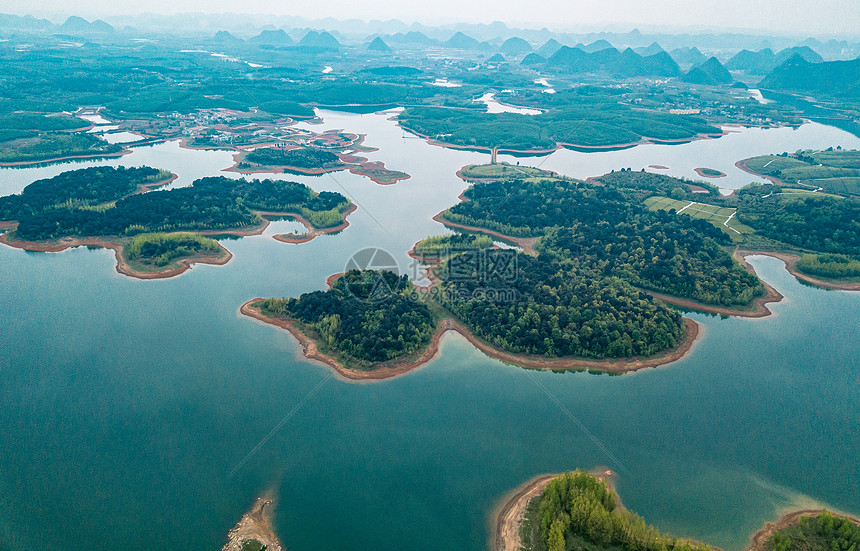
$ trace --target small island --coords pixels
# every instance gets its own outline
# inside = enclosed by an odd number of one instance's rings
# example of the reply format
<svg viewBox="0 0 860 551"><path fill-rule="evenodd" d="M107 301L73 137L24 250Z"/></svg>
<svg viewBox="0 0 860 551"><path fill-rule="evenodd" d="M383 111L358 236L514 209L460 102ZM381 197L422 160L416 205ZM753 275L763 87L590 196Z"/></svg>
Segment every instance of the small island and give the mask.
<svg viewBox="0 0 860 551"><path fill-rule="evenodd" d="M301 183L216 177L199 179L187 187L161 191L150 191L176 178L171 173L148 167L131 168L94 167L63 173L53 178L33 182L19 194L0 198L0 223L10 229L0 237L3 244L31 251L58 252L71 247L92 246L114 249L117 256L117 270L126 275L146 279L170 277L183 273L194 263L224 264L231 259L230 253L210 238L201 237L230 234L239 236L260 234L269 222L264 216L296 217L309 228L302 241L346 228L346 216L356 208L341 194L329 192L317 193Z"/></svg>
<svg viewBox="0 0 860 551"><path fill-rule="evenodd" d="M699 176L707 178L720 178L728 176L721 171L714 169L703 167L694 168L694 170Z"/></svg>
<svg viewBox="0 0 860 551"><path fill-rule="evenodd" d="M492 544L493 551L563 551L567 549L614 549L622 551L660 550L679 551L714 551L720 548L689 539L672 537L661 533L638 515L626 509L611 486L612 472L601 467L593 472L575 471L557 475L544 475L536 477L511 493L496 513ZM812 509L790 512L775 523L767 523L765 527L752 536L750 545L746 551L848 551L860 544L860 519Z"/></svg>
<svg viewBox="0 0 860 551"><path fill-rule="evenodd" d="M245 174L262 173L290 173L302 175L318 175L344 170L367 177L379 185L387 185L410 178L408 173L387 169L382 161L371 161L356 154L374 149L362 146L363 136L335 131L329 131L319 134L303 131L273 145L255 146L250 149L241 150L235 157L235 165L228 170Z"/></svg>

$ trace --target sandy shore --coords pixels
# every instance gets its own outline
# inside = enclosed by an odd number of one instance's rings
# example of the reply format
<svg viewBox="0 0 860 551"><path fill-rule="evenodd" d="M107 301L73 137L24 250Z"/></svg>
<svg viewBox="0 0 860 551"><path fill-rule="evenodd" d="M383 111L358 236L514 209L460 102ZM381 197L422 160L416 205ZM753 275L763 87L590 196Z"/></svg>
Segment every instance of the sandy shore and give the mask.
<svg viewBox="0 0 860 551"><path fill-rule="evenodd" d="M790 512L784 515L775 523L766 522L764 527L755 533L751 538L750 544L746 551L765 551L765 543L773 536L775 532L798 524L801 518L818 515L825 510L822 509L805 509ZM860 525L860 519L845 515L841 515L830 512L835 516L847 519L856 525Z"/></svg>
<svg viewBox="0 0 860 551"><path fill-rule="evenodd" d="M232 253L219 244L220 251L218 255L203 255L177 260L179 266L162 271L139 271L132 268L124 258L122 243L100 238L65 238L48 242L31 242L14 239L7 233L0 234L0 242L8 246L32 252L61 252L68 249L82 246L103 248L113 250L115 254L117 272L126 276L144 280L172 278L192 269L193 264L226 265L233 257Z"/></svg>
<svg viewBox="0 0 860 551"><path fill-rule="evenodd" d="M787 271L800 280L815 286L827 289L853 291L860 291L860 282L842 282L834 280L830 281L820 279L806 274L799 271L796 265L800 257L799 255L788 253L766 251L742 250L736 253L744 257L752 255L761 255L770 256L781 260L785 262Z"/></svg>
<svg viewBox="0 0 860 551"><path fill-rule="evenodd" d="M495 520L491 546L494 551L519 551L521 547L520 528L528 503L534 498L540 495L550 481L560 475L554 474L544 474L533 478L515 490L505 498L502 506L494 516Z"/></svg>
<svg viewBox="0 0 860 551"><path fill-rule="evenodd" d="M228 542L223 546L222 551L241 551L245 541L257 540L269 551L283 551L280 541L271 529L270 523L271 505L274 500L270 498L262 497L256 500L250 511L243 515L239 522L228 534Z"/></svg>

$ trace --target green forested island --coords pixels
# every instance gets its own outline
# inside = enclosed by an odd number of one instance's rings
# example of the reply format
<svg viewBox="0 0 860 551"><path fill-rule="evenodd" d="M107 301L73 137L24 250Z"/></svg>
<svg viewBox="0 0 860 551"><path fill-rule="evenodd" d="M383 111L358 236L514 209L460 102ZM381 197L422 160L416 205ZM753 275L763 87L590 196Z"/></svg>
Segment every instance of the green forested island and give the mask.
<svg viewBox="0 0 860 551"><path fill-rule="evenodd" d="M414 252L420 256L436 256L444 254L446 256L452 252L461 252L469 250L489 249L495 245L489 236L482 234L476 234L456 233L454 234L439 236L432 236L424 239L417 243L414 248Z"/></svg>
<svg viewBox="0 0 860 551"><path fill-rule="evenodd" d="M321 169L334 167L342 164L338 156L334 152L312 148L289 149L271 148L257 148L247 153L244 158L245 162L266 166L282 166L306 169Z"/></svg>
<svg viewBox="0 0 860 551"><path fill-rule="evenodd" d="M138 187L163 174L153 169L118 169L100 167L68 172L48 180L41 180L27 186L21 194L0 198L0 220L17 220L16 237L28 241L52 240L64 237L133 235L137 233L191 230L202 231L236 229L259 225L263 221L255 210L299 214L316 228L329 228L343 223L342 215L350 206L349 200L337 193L327 192L316 193L304 184L269 180L251 180L217 177L201 178L188 187L145 193L135 193Z"/></svg>
<svg viewBox="0 0 860 551"><path fill-rule="evenodd" d="M610 185L598 185L558 179L478 183L464 193L466 200L444 212L440 217L442 221L494 230L509 236L540 237L536 249L561 260L570 260L602 277L617 277L637 286L708 304L727 306L746 305L765 292L762 284L734 261L721 245L731 244L727 236L707 222L686 217L677 217L661 211L653 212L631 199L637 193Z"/></svg>
<svg viewBox="0 0 860 551"><path fill-rule="evenodd" d="M306 293L297 298L265 299L251 304L266 316L298 322L300 330L312 338L323 351L348 368L365 369L376 367L381 363L401 360L417 354L428 345L435 330L436 323L427 305L415 298L412 285L405 275L400 276L388 271L366 271L350 270L336 278L329 290Z"/></svg>
<svg viewBox="0 0 860 551"><path fill-rule="evenodd" d="M646 524L642 517L619 506L614 492L606 483L583 471L573 471L556 477L549 482L541 495L531 500L527 507L520 534L523 548L528 551L565 551L570 549L588 551L610 550L623 551L712 551L711 546L662 534L654 527Z"/></svg>
<svg viewBox="0 0 860 551"><path fill-rule="evenodd" d="M398 120L404 128L447 144L518 151L555 149L559 145L590 147L609 147L627 145L643 140L664 141L688 140L701 135L720 135L722 131L699 118L675 115L651 109L633 108L618 101L617 95L621 92L589 86L553 94L553 98L544 100L547 111L539 115L529 115L513 113L493 113L472 109L455 109L431 107L410 107L399 115Z"/></svg>

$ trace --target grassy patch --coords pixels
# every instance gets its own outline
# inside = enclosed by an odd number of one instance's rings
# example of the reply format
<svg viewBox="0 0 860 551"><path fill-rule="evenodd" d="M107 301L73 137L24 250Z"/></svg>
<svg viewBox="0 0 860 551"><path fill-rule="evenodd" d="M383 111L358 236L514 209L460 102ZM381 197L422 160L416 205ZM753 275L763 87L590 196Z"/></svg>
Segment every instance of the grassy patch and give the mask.
<svg viewBox="0 0 860 551"><path fill-rule="evenodd" d="M738 242L743 240L744 235L754 233L754 230L738 221L735 215L737 209L704 204L692 201L678 200L660 196L652 196L645 200L646 207L652 211L660 210L669 211L674 209L676 213L689 215L694 218L706 220L730 236L734 241Z"/></svg>
<svg viewBox="0 0 860 551"><path fill-rule="evenodd" d="M475 178L476 179L517 179L537 177L552 177L553 173L538 168L526 166L512 165L508 163L491 163L493 164L475 165L468 165L461 170L461 176L465 179Z"/></svg>

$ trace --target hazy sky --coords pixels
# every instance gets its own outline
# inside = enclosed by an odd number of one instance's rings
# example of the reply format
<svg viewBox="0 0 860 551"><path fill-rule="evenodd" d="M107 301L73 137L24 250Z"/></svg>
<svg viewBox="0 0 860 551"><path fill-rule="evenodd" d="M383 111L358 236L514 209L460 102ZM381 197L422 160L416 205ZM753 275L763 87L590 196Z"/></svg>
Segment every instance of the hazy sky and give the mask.
<svg viewBox="0 0 860 551"><path fill-rule="evenodd" d="M680 26L766 30L771 32L813 35L860 35L860 0L515 0L241 0L153 0L122 2L111 0L1 0L0 12L50 14L57 16L75 14L91 18L101 15L131 14L144 12L165 13L199 12L212 13L248 13L304 16L311 18L335 17L339 19L356 18L365 20L397 18L407 22L418 21L433 23L458 21L469 22L489 22L500 20L515 26L547 26L552 29L612 26Z"/></svg>

